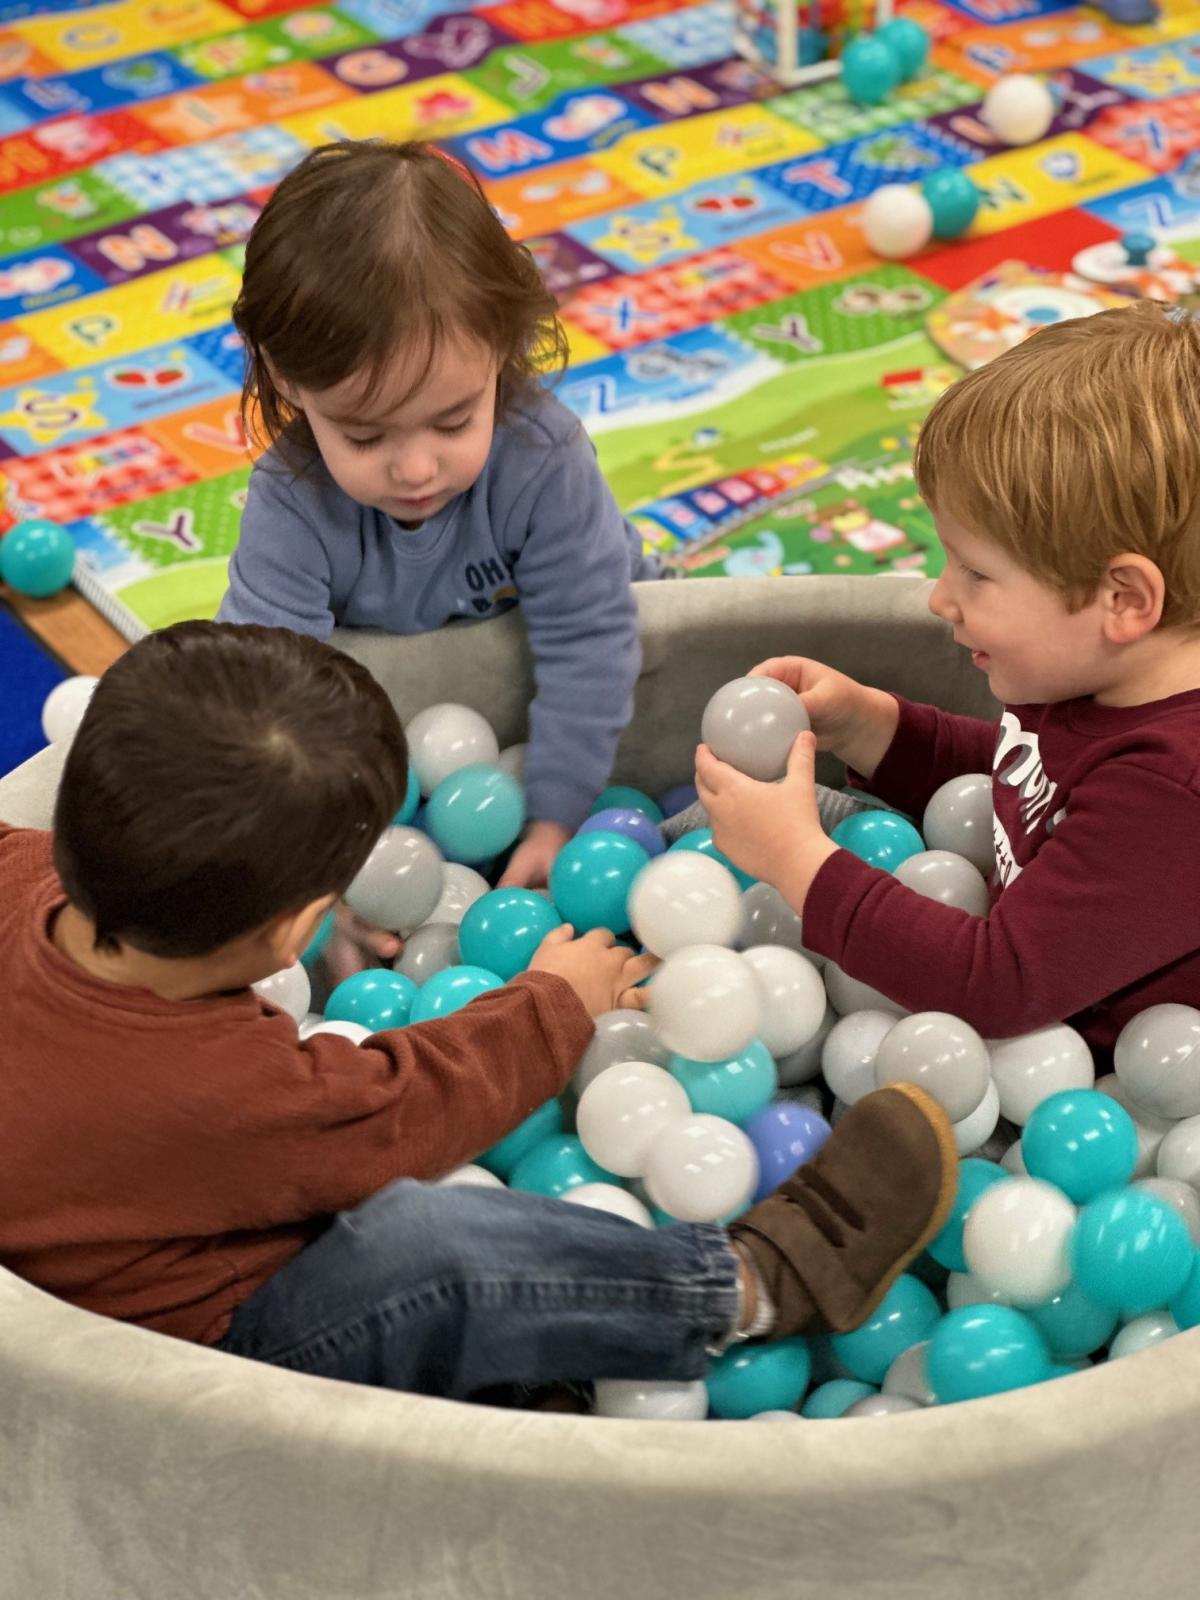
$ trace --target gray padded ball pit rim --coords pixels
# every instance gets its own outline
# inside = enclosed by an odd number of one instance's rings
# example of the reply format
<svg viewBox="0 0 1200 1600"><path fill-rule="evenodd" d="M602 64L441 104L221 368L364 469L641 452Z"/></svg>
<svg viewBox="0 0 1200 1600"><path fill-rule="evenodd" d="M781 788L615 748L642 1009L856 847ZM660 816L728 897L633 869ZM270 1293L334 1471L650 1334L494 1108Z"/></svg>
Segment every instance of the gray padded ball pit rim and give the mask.
<svg viewBox="0 0 1200 1600"><path fill-rule="evenodd" d="M1131 1599L1149 1591L1190 1594L1200 1550L1192 1487L1200 1476L1200 1336L1187 1334L1113 1365L990 1401L899 1417L774 1429L740 1424L635 1423L490 1410L357 1388L271 1369L78 1312L0 1271L0 1600L563 1600L950 1600ZM648 669L621 773L654 787L680 775L708 692L764 655L800 648L873 680L962 709L987 709L924 608L924 586L909 580L706 580L642 593ZM511 619L464 637L353 641L410 713L432 698L465 698L498 721L505 740L519 736L519 703L497 677L521 660ZM0 784L0 816L36 826L47 822L59 762L48 753Z"/></svg>

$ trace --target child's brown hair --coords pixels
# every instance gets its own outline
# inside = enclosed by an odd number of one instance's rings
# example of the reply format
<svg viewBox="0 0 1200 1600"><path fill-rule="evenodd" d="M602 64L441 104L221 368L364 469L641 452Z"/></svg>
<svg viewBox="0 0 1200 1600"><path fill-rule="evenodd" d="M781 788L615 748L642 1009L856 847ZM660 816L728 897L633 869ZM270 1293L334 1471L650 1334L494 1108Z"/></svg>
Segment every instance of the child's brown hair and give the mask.
<svg viewBox="0 0 1200 1600"><path fill-rule="evenodd" d="M247 241L243 284L232 315L247 350L241 409L248 436L261 448L281 440L306 454L316 451L307 423L280 391L276 379L307 389L325 390L362 371L369 397L398 349L414 347L427 365L446 336L464 332L496 352L501 405L541 373L564 364L566 344L554 301L528 251L509 236L472 174L429 145L369 140L334 143L314 150L279 184Z"/></svg>
<svg viewBox="0 0 1200 1600"><path fill-rule="evenodd" d="M938 400L921 430L915 457L916 483L929 506L952 514L973 531L994 541L1033 575L1056 588L1072 610L1092 599L1109 560L1127 550L1150 558L1163 573L1166 595L1162 621L1167 626L1200 624L1200 319L1187 311L1146 301L1050 326L959 381Z"/></svg>

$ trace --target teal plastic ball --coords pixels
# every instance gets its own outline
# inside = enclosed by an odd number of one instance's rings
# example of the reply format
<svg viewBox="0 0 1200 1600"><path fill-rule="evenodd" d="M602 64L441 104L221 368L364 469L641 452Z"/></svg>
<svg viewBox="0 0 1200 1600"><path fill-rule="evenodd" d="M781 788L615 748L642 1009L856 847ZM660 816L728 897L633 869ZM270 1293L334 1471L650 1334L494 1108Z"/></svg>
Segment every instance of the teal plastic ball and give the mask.
<svg viewBox="0 0 1200 1600"><path fill-rule="evenodd" d="M495 973L474 965L457 964L444 969L432 975L418 990L413 1003L410 1020L416 1024L453 1014L479 995L503 986L503 980Z"/></svg>
<svg viewBox="0 0 1200 1600"><path fill-rule="evenodd" d="M737 1346L712 1361L706 1381L710 1407L717 1416L727 1419L745 1419L767 1410L793 1410L801 1400L810 1380L812 1361L808 1341L800 1335L768 1343Z"/></svg>
<svg viewBox="0 0 1200 1600"><path fill-rule="evenodd" d="M660 805L645 792L627 785L611 785L602 791L591 808L590 815L612 808L629 808L641 811L657 824L664 822L664 813Z"/></svg>
<svg viewBox="0 0 1200 1600"><path fill-rule="evenodd" d="M75 542L68 530L46 519L37 518L18 523L0 539L0 579L18 593L29 598L47 598L56 594L71 581L76 558Z"/></svg>
<svg viewBox="0 0 1200 1600"><path fill-rule="evenodd" d="M692 830L678 838L668 849L675 851L693 851L716 861L727 869L733 876L742 890L750 888L757 880L734 865L732 861L714 845L712 829L707 827Z"/></svg>
<svg viewBox="0 0 1200 1600"><path fill-rule="evenodd" d="M935 237L947 240L957 238L969 228L977 213L982 199L981 191L966 172L957 167L943 167L929 174L922 180L921 188L933 215Z"/></svg>
<svg viewBox="0 0 1200 1600"><path fill-rule="evenodd" d="M834 843L856 855L870 865L885 871L892 871L906 859L925 850L926 846L919 832L912 823L894 813L880 810L868 810L843 819L833 830L830 836Z"/></svg>
<svg viewBox="0 0 1200 1600"><path fill-rule="evenodd" d="M667 1060L667 1069L686 1091L693 1112L713 1114L740 1126L768 1105L778 1086L777 1069L769 1051L760 1040L754 1040L736 1056L713 1063L700 1062L674 1053Z"/></svg>
<svg viewBox="0 0 1200 1600"><path fill-rule="evenodd" d="M1010 1174L999 1164L979 1158L969 1157L959 1162L956 1195L950 1215L942 1229L928 1245L928 1254L942 1266L959 1273L968 1271L963 1246L963 1231L970 1208L982 1193L995 1183L1009 1178Z"/></svg>
<svg viewBox="0 0 1200 1600"><path fill-rule="evenodd" d="M1196 1252L1189 1273L1182 1286L1168 1304L1170 1312L1182 1332L1200 1325L1200 1252Z"/></svg>
<svg viewBox="0 0 1200 1600"><path fill-rule="evenodd" d="M561 1102L556 1098L543 1103L504 1137L477 1158L479 1164L506 1181L523 1157L538 1145L564 1132L564 1116Z"/></svg>
<svg viewBox="0 0 1200 1600"><path fill-rule="evenodd" d="M900 81L902 69L898 57L887 45L872 35L859 35L844 48L841 58L842 80L848 95L857 104L866 106L881 104Z"/></svg>
<svg viewBox="0 0 1200 1600"><path fill-rule="evenodd" d="M370 968L354 974L344 980L333 990L325 1009L325 1020L354 1022L374 1032L406 1026L410 1020L418 991L417 986L411 979L385 968Z"/></svg>
<svg viewBox="0 0 1200 1600"><path fill-rule="evenodd" d="M1184 1288L1196 1255L1187 1226L1174 1209L1148 1191L1127 1187L1092 1199L1081 1211L1071 1238L1072 1276L1083 1292L1098 1304L1116 1309L1127 1319L1169 1303Z"/></svg>
<svg viewBox="0 0 1200 1600"><path fill-rule="evenodd" d="M1059 1361L1076 1360L1091 1354L1109 1341L1119 1321L1119 1314L1115 1309L1099 1306L1072 1282L1046 1304L1026 1309L1026 1314L1041 1331L1053 1356Z"/></svg>
<svg viewBox="0 0 1200 1600"><path fill-rule="evenodd" d="M891 51L899 63L903 82L915 77L925 65L929 57L930 39L927 30L917 22L905 17L890 19L875 31L875 37Z"/></svg>
<svg viewBox="0 0 1200 1600"><path fill-rule="evenodd" d="M629 930L628 896L633 880L651 858L644 849L626 836L601 831L576 836L567 842L554 861L548 880L553 903L562 918L580 934L603 926L616 934Z"/></svg>
<svg viewBox="0 0 1200 1600"><path fill-rule="evenodd" d="M521 784L511 775L494 766L479 764L466 766L449 775L434 790L427 804L424 827L447 859L469 865L490 860L511 846L519 836L525 817L524 796Z"/></svg>
<svg viewBox="0 0 1200 1600"><path fill-rule="evenodd" d="M419 782L412 764L408 767L405 799L393 818L393 826L411 825L420 805L421 799Z"/></svg>
<svg viewBox="0 0 1200 1600"><path fill-rule="evenodd" d="M827 1420L841 1417L851 1405L878 1392L874 1386L854 1379L831 1379L813 1390L801 1406L801 1416L814 1420Z"/></svg>
<svg viewBox="0 0 1200 1600"><path fill-rule="evenodd" d="M986 1304L963 1307L944 1316L932 1332L926 1357L929 1382L940 1403L949 1404L1022 1388L1052 1378L1055 1368L1044 1335L1028 1316L1008 1306Z"/></svg>
<svg viewBox="0 0 1200 1600"><path fill-rule="evenodd" d="M1077 1204L1083 1204L1106 1192L1125 1186L1132 1179L1138 1158L1137 1128L1127 1111L1114 1098L1094 1090L1075 1089L1057 1092L1040 1103L1029 1117L1021 1138L1021 1155L1030 1176L1043 1179L1059 1188Z"/></svg>
<svg viewBox="0 0 1200 1600"><path fill-rule="evenodd" d="M586 1152L580 1140L574 1135L561 1134L541 1141L524 1155L510 1173L509 1186L515 1190L557 1197L576 1187L591 1183L605 1183L622 1186L622 1180L598 1165Z"/></svg>
<svg viewBox="0 0 1200 1600"><path fill-rule="evenodd" d="M834 1335L830 1341L833 1353L854 1376L864 1382L879 1385L896 1358L913 1345L929 1338L940 1314L936 1299L929 1288L909 1273L897 1278L877 1308L855 1330Z"/></svg>
<svg viewBox="0 0 1200 1600"><path fill-rule="evenodd" d="M506 981L527 969L534 954L546 935L563 922L558 913L546 898L526 889L502 888L485 893L466 910L459 928L459 948L463 961L493 972Z"/></svg>

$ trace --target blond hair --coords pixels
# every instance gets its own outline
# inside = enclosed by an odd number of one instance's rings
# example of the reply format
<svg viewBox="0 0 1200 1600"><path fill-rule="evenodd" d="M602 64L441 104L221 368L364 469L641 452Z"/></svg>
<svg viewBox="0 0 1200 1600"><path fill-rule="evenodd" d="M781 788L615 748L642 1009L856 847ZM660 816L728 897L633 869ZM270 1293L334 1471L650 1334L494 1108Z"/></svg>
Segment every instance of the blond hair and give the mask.
<svg viewBox="0 0 1200 1600"><path fill-rule="evenodd" d="M1033 575L1057 588L1072 608L1093 598L1109 560L1126 551L1140 553L1158 565L1166 588L1163 625L1200 623L1200 317L1146 300L1128 307L1051 325L958 382L938 400L921 430L914 463L917 485L931 509L946 511L976 533L993 540Z"/></svg>

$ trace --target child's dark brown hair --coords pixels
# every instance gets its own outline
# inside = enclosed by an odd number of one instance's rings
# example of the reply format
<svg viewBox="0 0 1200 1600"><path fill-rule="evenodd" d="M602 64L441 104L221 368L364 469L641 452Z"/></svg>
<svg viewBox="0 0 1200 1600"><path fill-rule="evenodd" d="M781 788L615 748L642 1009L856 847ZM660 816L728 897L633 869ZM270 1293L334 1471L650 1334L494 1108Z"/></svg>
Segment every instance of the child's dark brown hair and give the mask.
<svg viewBox="0 0 1200 1600"><path fill-rule="evenodd" d="M428 144L344 141L315 149L280 183L248 238L242 288L232 314L247 350L242 408L247 434L260 447L282 441L304 454L316 451L307 423L280 391L275 378L306 389L325 390L362 371L369 397L398 349L415 347L427 365L446 336L464 332L496 352L500 405L565 360L565 338L550 295L528 250L511 239L472 175Z"/></svg>

